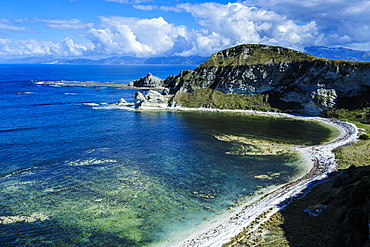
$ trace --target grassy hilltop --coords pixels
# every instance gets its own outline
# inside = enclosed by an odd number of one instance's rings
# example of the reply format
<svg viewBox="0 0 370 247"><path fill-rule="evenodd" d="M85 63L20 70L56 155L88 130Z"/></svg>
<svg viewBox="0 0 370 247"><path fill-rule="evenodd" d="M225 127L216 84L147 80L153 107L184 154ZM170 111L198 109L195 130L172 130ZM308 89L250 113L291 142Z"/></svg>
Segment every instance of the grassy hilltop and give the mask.
<svg viewBox="0 0 370 247"><path fill-rule="evenodd" d="M211 55L212 56L198 67L209 67L232 66L238 66L264 64L282 63L305 62L329 62L335 64L345 64L347 63L352 65L369 63L370 62L352 61L346 61L340 60L328 59L312 56L308 54L293 50L288 48L277 46L273 46L257 44L245 44L226 49Z"/></svg>
<svg viewBox="0 0 370 247"><path fill-rule="evenodd" d="M277 46L271 46L255 44L251 44L247 45L241 45L229 48L214 54L199 67L206 67L233 66L238 66L249 65L264 64L280 63L301 62L306 61L323 60L320 58L316 57L300 52L286 48Z"/></svg>

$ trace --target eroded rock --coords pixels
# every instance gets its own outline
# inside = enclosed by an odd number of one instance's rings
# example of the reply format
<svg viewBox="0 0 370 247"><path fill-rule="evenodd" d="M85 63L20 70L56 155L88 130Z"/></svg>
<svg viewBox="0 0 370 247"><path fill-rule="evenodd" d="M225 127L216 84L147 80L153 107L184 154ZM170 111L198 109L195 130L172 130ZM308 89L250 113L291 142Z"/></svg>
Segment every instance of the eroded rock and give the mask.
<svg viewBox="0 0 370 247"><path fill-rule="evenodd" d="M158 92L153 90L149 90L147 94L145 95L141 92L136 92L135 97L135 108L165 108L168 106L169 98L168 96L162 95L162 94Z"/></svg>

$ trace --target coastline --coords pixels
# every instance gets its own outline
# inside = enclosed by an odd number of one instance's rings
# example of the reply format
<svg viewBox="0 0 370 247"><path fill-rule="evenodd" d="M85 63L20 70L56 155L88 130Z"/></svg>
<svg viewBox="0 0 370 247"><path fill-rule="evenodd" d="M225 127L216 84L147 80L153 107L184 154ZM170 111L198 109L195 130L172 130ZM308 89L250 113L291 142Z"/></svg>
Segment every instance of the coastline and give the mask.
<svg viewBox="0 0 370 247"><path fill-rule="evenodd" d="M225 110L205 108L195 108L173 107L161 108L149 107L140 109L144 111L149 110L200 111L223 112L231 112L271 116L292 118L317 121L330 126L340 131L339 136L332 140L320 145L305 147L295 147L294 149L300 153L307 161L312 163L312 169L307 173L289 183L277 187L273 190L254 199L246 204L241 206L238 210L221 222L214 222L209 227L191 235L179 243L174 244L173 246L191 247L221 246L226 243L230 242L233 237L242 232L244 228L248 226L259 216L263 213L265 220L289 203L281 204L298 194L299 194L313 182L324 178L336 169L335 156L332 150L349 143L357 139L358 130L356 126L350 123L337 120L311 116L294 115L285 113L269 112L262 112L250 110Z"/></svg>

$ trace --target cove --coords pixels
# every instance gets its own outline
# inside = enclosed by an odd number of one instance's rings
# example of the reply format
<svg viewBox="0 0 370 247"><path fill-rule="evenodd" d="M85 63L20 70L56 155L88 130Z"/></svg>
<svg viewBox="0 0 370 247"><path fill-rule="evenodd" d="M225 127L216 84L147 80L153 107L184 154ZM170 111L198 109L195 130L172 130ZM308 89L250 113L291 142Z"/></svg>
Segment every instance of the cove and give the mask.
<svg viewBox="0 0 370 247"><path fill-rule="evenodd" d="M234 209L265 189L286 183L306 171L306 162L295 152L285 152L278 155L238 155L232 153L244 144L232 141L222 141L215 137L222 135L229 135L291 145L318 145L332 138L332 131L318 122L284 118L257 116L234 113L150 111L137 112L103 109L95 110L85 105L80 111L89 113L79 120L80 128L74 126L73 131L63 138L71 149L70 153L58 158L50 157L43 162L34 162L33 166L11 172L1 177L1 225L1 237L5 243L23 245L34 245L61 246L65 245L124 246L166 245L184 239L198 227L213 224L222 218L227 218ZM49 135L56 141L68 127L67 125L54 129L55 135Z"/></svg>

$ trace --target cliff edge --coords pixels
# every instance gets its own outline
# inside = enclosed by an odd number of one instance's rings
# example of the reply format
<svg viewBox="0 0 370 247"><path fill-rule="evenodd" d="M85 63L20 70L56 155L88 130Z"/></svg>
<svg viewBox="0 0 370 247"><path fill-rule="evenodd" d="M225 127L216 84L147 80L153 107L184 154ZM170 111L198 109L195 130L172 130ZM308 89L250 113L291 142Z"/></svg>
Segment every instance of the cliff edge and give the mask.
<svg viewBox="0 0 370 247"><path fill-rule="evenodd" d="M282 111L316 115L333 108L349 107L358 108L370 106L370 62L361 62L334 60L320 58L290 49L281 47L264 45L251 44L237 46L215 53L206 61L192 71L182 71L178 76L170 76L163 82L168 88L170 93L176 95L170 104L187 106L186 101L195 102L198 96L195 92L200 90L217 91L229 95L264 95L263 101L268 104L274 109L278 109ZM215 107L212 101L205 104L199 103L198 107ZM240 108L238 102L233 108ZM209 97L212 98L213 93L209 93ZM196 99L188 99L192 97Z"/></svg>

